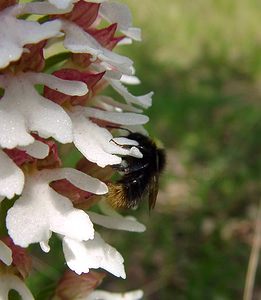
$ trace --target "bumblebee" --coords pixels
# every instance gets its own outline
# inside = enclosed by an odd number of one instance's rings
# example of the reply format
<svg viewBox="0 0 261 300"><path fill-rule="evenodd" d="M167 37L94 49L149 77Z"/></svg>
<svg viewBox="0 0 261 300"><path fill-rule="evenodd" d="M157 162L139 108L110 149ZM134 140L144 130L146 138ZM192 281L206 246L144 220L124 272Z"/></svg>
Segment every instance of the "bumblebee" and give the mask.
<svg viewBox="0 0 261 300"><path fill-rule="evenodd" d="M150 211L155 205L158 192L158 185L159 177L165 167L166 157L164 149L158 148L154 142L148 137L140 133L129 133L126 137L129 139L137 141L139 145L135 146L139 149L143 156L142 158L138 158L130 156L123 157L121 164L112 166L115 170L119 171L122 175L120 179L114 183L108 183L109 191L107 198L108 202L115 208L133 208L139 205L143 198L147 197ZM132 147L128 145L127 147Z"/></svg>

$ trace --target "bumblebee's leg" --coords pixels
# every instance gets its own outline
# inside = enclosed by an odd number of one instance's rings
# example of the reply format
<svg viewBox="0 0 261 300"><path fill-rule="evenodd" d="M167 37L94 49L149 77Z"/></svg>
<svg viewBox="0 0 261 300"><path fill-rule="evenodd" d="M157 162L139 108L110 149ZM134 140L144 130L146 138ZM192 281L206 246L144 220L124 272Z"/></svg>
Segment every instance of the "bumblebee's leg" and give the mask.
<svg viewBox="0 0 261 300"><path fill-rule="evenodd" d="M120 172L122 172L126 174L128 170L128 166L123 164L114 164L116 165L112 165L111 167L116 170Z"/></svg>
<svg viewBox="0 0 261 300"><path fill-rule="evenodd" d="M146 168L149 164L150 163L146 163L138 165L132 164L128 164L124 159L121 164L112 165L112 168L120 172L123 172L125 175L129 175L134 173L137 172L141 171L141 170Z"/></svg>

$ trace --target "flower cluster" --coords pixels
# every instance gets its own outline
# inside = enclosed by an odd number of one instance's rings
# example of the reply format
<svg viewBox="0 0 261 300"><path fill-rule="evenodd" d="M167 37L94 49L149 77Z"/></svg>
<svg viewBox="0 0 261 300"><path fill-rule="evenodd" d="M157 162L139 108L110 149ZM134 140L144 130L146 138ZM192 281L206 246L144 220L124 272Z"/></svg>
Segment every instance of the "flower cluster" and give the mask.
<svg viewBox="0 0 261 300"><path fill-rule="evenodd" d="M27 247L38 242L43 252L50 252L49 240L54 232L61 240L65 261L69 268L57 286L54 296L63 299L139 299L143 296L141 290L123 294L113 294L103 291L94 290L102 280L104 273L91 270L101 268L118 277L126 278L123 262L123 258L117 250L105 242L96 230L96 225L114 229L141 232L145 230L144 226L133 218L121 216L103 203L102 196L109 192L106 183L112 174L111 165L120 164L124 155L139 157L143 154L135 147L122 147L122 145L138 145L124 137L113 137L112 130L122 127L141 132L148 119L141 111L151 105L152 92L145 95L135 96L129 92L125 85L139 83L139 79L134 76L133 61L112 51L116 45L123 45L141 39L140 30L132 26L131 15L126 5L110 1L91 1L53 0L21 3L15 0L3 0L0 4L0 200L6 209L6 218L1 220L1 226L7 229L8 236L0 238L0 299L8 299L9 290L14 289L25 299L34 299L24 281L33 267ZM77 163L76 168L62 167L61 152L64 158L73 145L84 157ZM120 99L114 99L101 93L108 86L115 90ZM90 211L90 207L98 202L100 214Z"/></svg>

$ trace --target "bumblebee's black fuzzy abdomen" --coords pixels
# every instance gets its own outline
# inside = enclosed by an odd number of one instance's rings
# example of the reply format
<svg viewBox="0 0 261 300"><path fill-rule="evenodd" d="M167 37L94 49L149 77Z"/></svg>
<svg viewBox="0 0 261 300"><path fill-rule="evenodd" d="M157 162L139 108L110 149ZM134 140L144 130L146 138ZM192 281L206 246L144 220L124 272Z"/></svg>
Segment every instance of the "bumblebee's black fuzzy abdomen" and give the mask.
<svg viewBox="0 0 261 300"><path fill-rule="evenodd" d="M137 203L144 197L147 192L150 180L150 176L148 176L141 172L135 172L135 174L131 173L131 175L127 176L123 176L123 178L119 181L123 186L124 193L128 203L130 207L136 206Z"/></svg>

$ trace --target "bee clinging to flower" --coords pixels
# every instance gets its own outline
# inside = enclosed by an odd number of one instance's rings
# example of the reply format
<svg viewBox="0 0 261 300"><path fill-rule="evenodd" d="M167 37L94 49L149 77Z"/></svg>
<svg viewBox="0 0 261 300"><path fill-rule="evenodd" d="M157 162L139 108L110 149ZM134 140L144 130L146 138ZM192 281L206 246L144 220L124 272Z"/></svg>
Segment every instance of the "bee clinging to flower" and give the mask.
<svg viewBox="0 0 261 300"><path fill-rule="evenodd" d="M120 172L123 176L115 183L109 183L109 192L107 198L108 202L114 207L119 208L132 208L137 206L144 198L148 197L149 209L154 208L158 192L159 177L165 167L166 157L164 149L157 147L156 143L147 136L137 132L135 133L128 133L127 138L138 142L138 146L134 146L139 149L143 156L139 158L131 156L127 156L123 158L121 164L112 166L113 168Z"/></svg>

